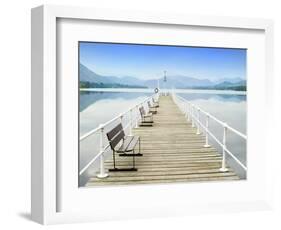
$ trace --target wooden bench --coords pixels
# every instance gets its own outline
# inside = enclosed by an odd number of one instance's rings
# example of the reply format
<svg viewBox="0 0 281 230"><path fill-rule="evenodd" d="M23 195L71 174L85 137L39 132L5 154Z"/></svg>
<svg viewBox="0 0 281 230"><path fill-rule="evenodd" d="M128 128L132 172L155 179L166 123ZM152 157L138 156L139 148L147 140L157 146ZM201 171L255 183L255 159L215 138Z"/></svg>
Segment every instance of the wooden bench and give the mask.
<svg viewBox="0 0 281 230"><path fill-rule="evenodd" d="M140 137L138 136L126 136L125 134L121 123L119 123L119 124L106 134L111 148L113 152L113 166L115 166L111 169L108 170L111 171L137 171L137 169L135 166L135 156L142 156L141 151ZM117 168L116 165L116 158L115 154L119 152L119 156L126 157L133 157L133 167L131 168ZM135 153L135 148L139 143L139 153Z"/></svg>
<svg viewBox="0 0 281 230"><path fill-rule="evenodd" d="M142 106L138 108L140 109L139 110L141 115L141 123L138 125L143 126L152 126L153 120L153 114L151 113L146 114L146 113L143 106Z"/></svg>
<svg viewBox="0 0 281 230"><path fill-rule="evenodd" d="M159 102L157 101L153 98L152 97L153 106L157 107L158 109L159 105Z"/></svg>
<svg viewBox="0 0 281 230"><path fill-rule="evenodd" d="M156 106L152 106L149 100L147 103L149 108L149 112L153 114L156 114L157 112L157 107Z"/></svg>

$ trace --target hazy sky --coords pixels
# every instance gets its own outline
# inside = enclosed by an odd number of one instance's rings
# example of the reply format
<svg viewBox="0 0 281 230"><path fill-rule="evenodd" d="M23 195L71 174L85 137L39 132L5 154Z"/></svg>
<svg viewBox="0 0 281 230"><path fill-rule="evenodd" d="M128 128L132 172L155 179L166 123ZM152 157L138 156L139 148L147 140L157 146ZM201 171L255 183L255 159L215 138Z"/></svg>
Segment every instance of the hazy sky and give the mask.
<svg viewBox="0 0 281 230"><path fill-rule="evenodd" d="M201 47L182 47L168 46L146 45L116 44L80 42L80 62L96 73L101 75L114 76L129 76L136 77L140 79L152 79L163 77L163 71L167 70L167 76L181 75L188 76L200 79L218 80L224 78L246 78L246 50L244 49L205 48Z"/></svg>

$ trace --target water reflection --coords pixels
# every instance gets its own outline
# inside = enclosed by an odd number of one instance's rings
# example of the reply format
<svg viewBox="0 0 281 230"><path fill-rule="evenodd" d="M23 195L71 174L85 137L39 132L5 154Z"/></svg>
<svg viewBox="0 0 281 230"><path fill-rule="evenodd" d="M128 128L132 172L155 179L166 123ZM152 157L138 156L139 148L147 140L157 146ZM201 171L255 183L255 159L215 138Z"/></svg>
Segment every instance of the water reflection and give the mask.
<svg viewBox="0 0 281 230"><path fill-rule="evenodd" d="M80 91L80 104L79 111L81 112L91 105L95 102L101 100L106 100L106 99L110 100L114 99L114 100L118 99L122 99L127 100L134 99L138 97L148 96L152 94L151 93L133 92L100 92L84 91Z"/></svg>
<svg viewBox="0 0 281 230"><path fill-rule="evenodd" d="M183 97L188 100L210 100L226 102L241 102L246 101L246 95L240 95L222 94L210 94L192 93L179 93L180 96Z"/></svg>
<svg viewBox="0 0 281 230"><path fill-rule="evenodd" d="M104 123L130 108L143 100L153 93L143 92L80 92L80 136L97 127L99 124ZM191 93L188 90L185 94L182 90L179 95L199 106L206 111L220 119L239 131L246 134L246 109L247 105L246 100L246 95L225 94L209 93ZM99 138L98 134L92 136L80 146L79 165L80 169L88 163L99 150ZM227 139L227 143L228 149L232 151L237 158L246 164L246 143L243 139L232 133L228 132ZM98 162L96 162L80 178L80 186L84 185L90 176L92 176L97 170ZM222 126L210 120L209 126L211 131L222 141L223 130ZM241 178L246 178L246 174L242 168L231 158L227 157L227 162L236 172ZM210 140L211 144L214 145L221 153L221 147L212 140ZM202 122L205 122L205 117L201 116ZM110 157L109 153L106 157Z"/></svg>
<svg viewBox="0 0 281 230"><path fill-rule="evenodd" d="M97 127L99 124L104 123L110 120L121 113L127 111L131 107L135 105L146 98L146 97L151 95L151 93L142 93L106 92L80 92L80 136L91 130Z"/></svg>
<svg viewBox="0 0 281 230"><path fill-rule="evenodd" d="M247 134L246 126L247 116L247 108L246 95L229 95L215 94L211 95L201 94L179 94L179 95L197 105L220 120L227 123L230 126L243 133L243 134ZM245 165L247 164L246 160L246 149L247 145L245 140L232 132L228 131L227 134L227 142L226 144L228 149ZM223 134L223 127L211 119L210 118L209 127L210 131L222 142ZM235 171L242 179L246 178L246 173L241 166L228 155L227 156L227 162ZM216 147L222 153L222 148L212 139L210 141L212 145ZM206 117L202 115L201 118L201 122L205 123Z"/></svg>

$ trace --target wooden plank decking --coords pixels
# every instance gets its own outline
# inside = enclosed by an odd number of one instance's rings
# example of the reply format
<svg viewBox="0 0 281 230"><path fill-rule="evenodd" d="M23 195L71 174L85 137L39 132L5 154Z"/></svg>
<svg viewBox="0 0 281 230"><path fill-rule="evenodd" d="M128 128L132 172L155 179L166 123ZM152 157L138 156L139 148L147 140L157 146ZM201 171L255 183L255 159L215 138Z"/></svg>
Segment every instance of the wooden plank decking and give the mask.
<svg viewBox="0 0 281 230"><path fill-rule="evenodd" d="M219 169L221 165L221 156L216 149L212 147L206 148L203 147L205 139L203 135L196 135L196 130L186 119L170 96L163 96L159 98L160 106L156 115L154 115L154 122L153 127L140 127L133 130L135 135L139 135L141 139L142 157L136 157L136 166L139 170L135 172L109 172L109 177L103 179L99 179L95 176L91 177L86 186L120 185L137 184L149 184L156 183L179 182L213 181L222 180L237 180L239 178L230 167L228 172L220 172ZM128 157L121 157L117 156L117 166L131 167L132 163L132 159ZM112 160L106 160L105 165L106 169L111 168L113 164Z"/></svg>

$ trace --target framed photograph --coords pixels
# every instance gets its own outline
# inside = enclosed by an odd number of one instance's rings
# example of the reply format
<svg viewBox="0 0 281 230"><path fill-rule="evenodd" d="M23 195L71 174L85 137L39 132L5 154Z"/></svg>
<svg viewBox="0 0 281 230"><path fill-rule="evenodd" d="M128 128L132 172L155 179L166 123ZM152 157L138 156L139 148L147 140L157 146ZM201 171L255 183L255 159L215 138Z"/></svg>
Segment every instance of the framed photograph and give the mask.
<svg viewBox="0 0 281 230"><path fill-rule="evenodd" d="M41 6L32 10L32 219L43 224L63 223L112 219L142 218L200 213L268 209L271 205L271 180L270 127L273 105L272 87L273 81L273 25L271 20L160 14L139 12L103 11L96 9L56 6Z"/></svg>

